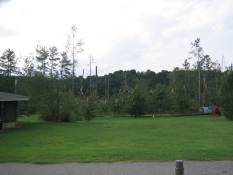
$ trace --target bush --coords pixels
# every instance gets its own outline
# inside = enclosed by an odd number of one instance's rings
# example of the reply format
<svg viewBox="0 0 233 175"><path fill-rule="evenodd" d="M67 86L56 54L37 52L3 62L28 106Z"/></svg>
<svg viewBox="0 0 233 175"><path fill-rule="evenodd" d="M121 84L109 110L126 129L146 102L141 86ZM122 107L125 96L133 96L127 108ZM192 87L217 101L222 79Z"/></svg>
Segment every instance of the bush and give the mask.
<svg viewBox="0 0 233 175"><path fill-rule="evenodd" d="M77 121L75 120L82 119L81 109L80 111L81 106L78 104L78 100L74 97L72 93L68 92L58 92L60 93L55 93L47 94L45 103L43 104L41 109L40 111L42 118L43 119L47 121L66 122Z"/></svg>
<svg viewBox="0 0 233 175"><path fill-rule="evenodd" d="M62 93L60 94L59 111L59 115L58 121L66 121L66 122L79 120L82 119L81 114L80 107L77 98L74 97L73 94L68 92L69 93Z"/></svg>
<svg viewBox="0 0 233 175"><path fill-rule="evenodd" d="M108 100L109 111L112 111L113 113L120 114L125 114L129 113L130 109L130 103L131 105L130 96L132 94L121 92L120 92L116 95L111 97L109 101Z"/></svg>
<svg viewBox="0 0 233 175"><path fill-rule="evenodd" d="M150 96L148 97L149 101L149 112L153 113L163 113L168 111L170 106L169 92L167 87L165 85L157 84L155 88L150 92Z"/></svg>
<svg viewBox="0 0 233 175"><path fill-rule="evenodd" d="M233 120L233 71L230 71L224 76L221 90L222 104L223 109L223 113L225 117L231 120Z"/></svg>
<svg viewBox="0 0 233 175"><path fill-rule="evenodd" d="M144 91L139 87L136 87L133 93L132 92L131 101L130 114L134 116L135 117L140 116L144 114L145 114L146 108L146 103Z"/></svg>
<svg viewBox="0 0 233 175"><path fill-rule="evenodd" d="M88 97L86 101L85 111L84 116L85 120L89 121L93 119L95 116L96 118L96 116L98 112L98 105L96 96L92 95L93 96Z"/></svg>

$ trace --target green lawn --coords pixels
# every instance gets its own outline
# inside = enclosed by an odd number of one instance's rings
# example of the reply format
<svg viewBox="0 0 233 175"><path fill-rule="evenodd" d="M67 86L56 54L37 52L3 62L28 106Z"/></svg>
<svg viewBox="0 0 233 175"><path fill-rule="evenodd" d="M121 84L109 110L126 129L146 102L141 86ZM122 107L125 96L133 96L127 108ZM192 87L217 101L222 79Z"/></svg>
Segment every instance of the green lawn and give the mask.
<svg viewBox="0 0 233 175"><path fill-rule="evenodd" d="M190 160L212 160L233 159L233 122L228 121L224 118L212 117L205 117L178 117L174 118L170 117L158 118L140 118L136 119L127 117L104 117L95 119L89 123L84 121L73 123L48 123L40 121L36 119L21 119L21 128L4 130L3 132L0 132L0 162L32 162L43 163L66 162L101 162L124 161L157 161L181 159Z"/></svg>

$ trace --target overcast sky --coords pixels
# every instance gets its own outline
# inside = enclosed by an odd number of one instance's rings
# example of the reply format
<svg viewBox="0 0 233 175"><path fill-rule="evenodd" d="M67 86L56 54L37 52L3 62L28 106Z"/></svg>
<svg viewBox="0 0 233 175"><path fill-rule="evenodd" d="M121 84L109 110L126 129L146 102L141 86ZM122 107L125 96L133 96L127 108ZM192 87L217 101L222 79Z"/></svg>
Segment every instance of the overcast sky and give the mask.
<svg viewBox="0 0 233 175"><path fill-rule="evenodd" d="M218 59L220 63L224 54L224 64L227 65L233 62L233 0L130 0L0 0L0 55L6 47L13 49L18 56L28 55L35 50L36 45L39 44L46 46L57 46L61 52L65 50L65 46L71 26L75 25L79 28L78 35L84 42L84 52L78 57L79 65L78 70L87 69L88 55L92 54L101 74L112 72L121 69L126 70L131 69L135 69L139 71L145 71L149 69L157 72L163 69L170 70L177 66L182 66L184 59L188 57L188 53L190 50L190 44L195 38L200 37L202 45L207 54L210 54L214 60Z"/></svg>

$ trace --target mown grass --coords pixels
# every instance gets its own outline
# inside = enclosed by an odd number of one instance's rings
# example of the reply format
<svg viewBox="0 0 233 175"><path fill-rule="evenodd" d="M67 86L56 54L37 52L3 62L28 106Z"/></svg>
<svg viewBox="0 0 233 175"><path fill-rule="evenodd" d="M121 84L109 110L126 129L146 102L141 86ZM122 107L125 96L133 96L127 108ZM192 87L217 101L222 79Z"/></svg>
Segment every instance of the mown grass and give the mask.
<svg viewBox="0 0 233 175"><path fill-rule="evenodd" d="M68 162L102 162L125 161L160 161L180 159L191 160L214 160L233 159L233 123L223 118L201 116L199 117L178 117L174 118L170 117L162 118L137 118L137 119L126 117L103 117L97 118L89 123L84 121L73 123L55 123L43 122L33 118L26 119L24 118L20 120L21 128L11 129L0 132L0 162L22 162L45 163Z"/></svg>

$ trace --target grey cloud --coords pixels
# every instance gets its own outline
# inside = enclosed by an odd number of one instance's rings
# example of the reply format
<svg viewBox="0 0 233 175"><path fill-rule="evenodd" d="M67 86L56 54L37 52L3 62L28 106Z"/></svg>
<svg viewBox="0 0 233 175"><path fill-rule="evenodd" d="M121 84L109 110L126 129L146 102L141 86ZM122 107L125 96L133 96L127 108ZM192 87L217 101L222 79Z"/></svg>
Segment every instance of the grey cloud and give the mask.
<svg viewBox="0 0 233 175"><path fill-rule="evenodd" d="M149 17L145 18L147 19L140 20L142 21L142 25L144 26L147 31L148 29L148 31L156 34L156 33L160 34L162 31L166 29L174 26L175 24L176 26L177 21L175 20L168 19L161 16L153 16Z"/></svg>
<svg viewBox="0 0 233 175"><path fill-rule="evenodd" d="M184 60L190 54L188 54L191 48L190 43L197 37L201 37L202 44L207 53L211 55L213 58L220 59L223 53L230 62L229 56L232 55L231 43L233 36L233 29L232 14L231 14L223 19L217 20L213 23L209 23L195 27L191 27L187 29L180 28L180 22L175 19L170 19L159 16L143 17L139 20L143 28L141 32L132 37L125 37L119 38L113 43L112 48L105 57L106 63L106 72L110 72L114 70L125 69L131 69L143 70L150 69L156 71L163 69L167 69L172 70L174 67L181 66ZM212 30L213 24L223 23L223 32L217 32ZM174 28L175 30L170 33L170 29ZM145 33L146 37L146 40L142 37Z"/></svg>
<svg viewBox="0 0 233 175"><path fill-rule="evenodd" d="M147 18L142 17L140 20L141 25L143 26L143 30L139 33L131 37L125 37L119 38L113 43L112 48L105 56L105 61L111 64L111 66L106 66L106 72L112 72L109 70L130 69L135 69L140 70L149 69L153 68L155 70L159 70L158 66L151 65L155 62L162 61L156 55L158 51L156 48L158 43L165 40L162 34L163 31L172 26L175 25L176 21L172 21L162 17L154 16ZM148 58L150 61L149 65L146 65L146 61L148 64ZM142 37L146 35L146 38Z"/></svg>
<svg viewBox="0 0 233 175"><path fill-rule="evenodd" d="M19 32L13 29L10 29L0 25L0 37L3 37L16 36L20 34Z"/></svg>
<svg viewBox="0 0 233 175"><path fill-rule="evenodd" d="M114 42L112 46L112 48L104 57L104 61L102 62L109 63L104 66L105 72L110 72L118 70L130 70L128 69L144 70L154 66L150 65L145 66L145 62L149 61L146 57L147 54L150 54L151 59L154 59L154 55L155 54L151 53L151 49L153 46L153 44L147 42L142 39L141 40L140 34L132 37L126 37L118 38L118 42Z"/></svg>
<svg viewBox="0 0 233 175"><path fill-rule="evenodd" d="M4 4L9 2L10 1L12 0L0 0L0 7Z"/></svg>
<svg viewBox="0 0 233 175"><path fill-rule="evenodd" d="M224 18L223 23L225 28L229 30L233 31L233 19L232 21L233 16L233 12L230 13L232 14L230 14Z"/></svg>
<svg viewBox="0 0 233 175"><path fill-rule="evenodd" d="M143 55L147 46L147 44L141 40L140 39L140 38L136 36L134 37L123 38L114 43L111 52L110 50L111 55L108 56L111 56L112 54L112 58L115 63L116 60L119 64L121 61L128 62L134 61L140 60L140 59Z"/></svg>

